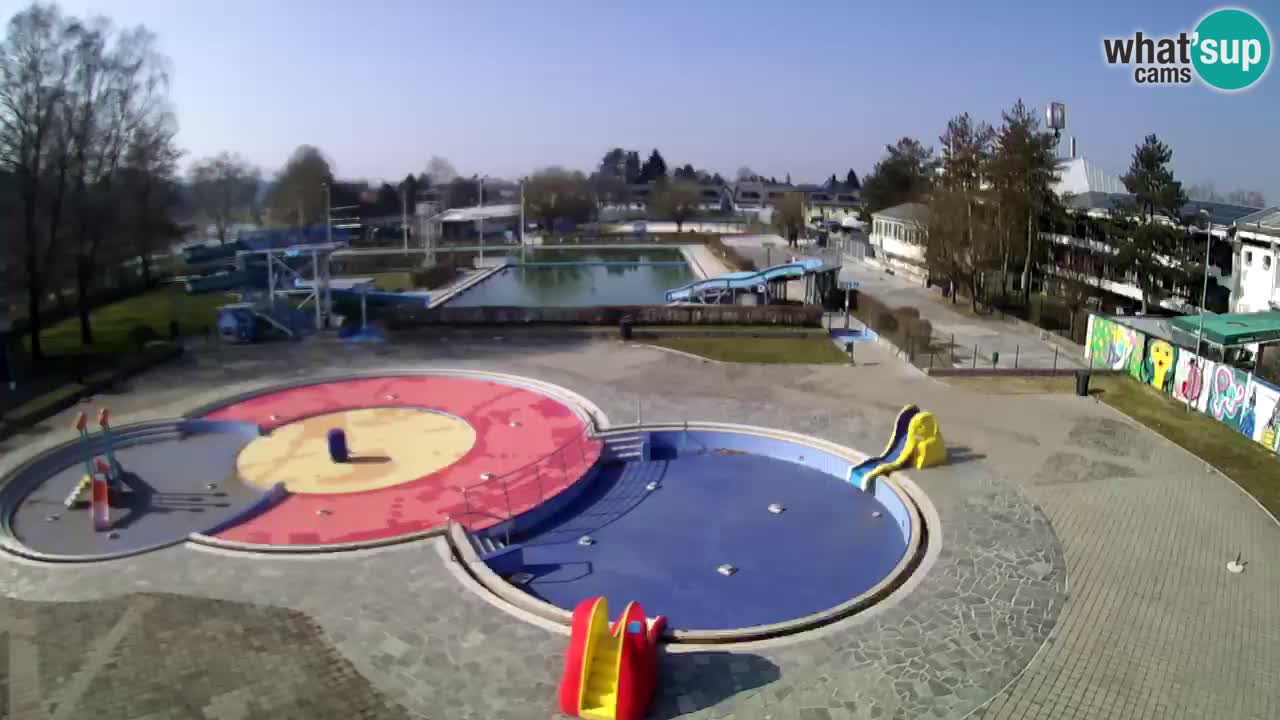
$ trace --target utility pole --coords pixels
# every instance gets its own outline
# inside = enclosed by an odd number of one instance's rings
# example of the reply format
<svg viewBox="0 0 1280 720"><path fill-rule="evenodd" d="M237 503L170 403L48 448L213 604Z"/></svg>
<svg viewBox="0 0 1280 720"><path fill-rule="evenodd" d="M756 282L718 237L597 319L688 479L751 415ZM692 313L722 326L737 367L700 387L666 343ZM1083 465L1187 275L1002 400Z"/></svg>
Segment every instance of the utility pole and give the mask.
<svg viewBox="0 0 1280 720"><path fill-rule="evenodd" d="M407 255L408 251L409 237L407 219L407 188L402 184L401 190L402 212L402 236L403 252Z"/></svg>
<svg viewBox="0 0 1280 720"><path fill-rule="evenodd" d="M1213 226L1210 214L1207 209L1201 208L1199 213L1206 221L1206 248L1203 275L1202 295L1200 307L1198 337L1195 355L1199 356L1202 350L1204 333L1204 320L1206 311L1207 298L1208 270L1210 259L1210 254L1213 238L1212 234ZM1202 357L1197 366L1197 371L1203 373L1204 361ZM1188 413L1190 410L1191 402L1189 399L1186 406Z"/></svg>
<svg viewBox="0 0 1280 720"><path fill-rule="evenodd" d="M325 192L326 235L326 244L332 244L331 194L331 188L330 183L326 182L322 184Z"/></svg>
<svg viewBox="0 0 1280 720"><path fill-rule="evenodd" d="M525 233L525 207L524 190L525 180L521 178L519 188L520 204L519 221L520 225L518 235L520 243L523 247L525 243L524 231Z"/></svg>
<svg viewBox="0 0 1280 720"><path fill-rule="evenodd" d="M483 206L483 183L484 177L482 176L477 179L478 184L477 223L479 239L479 264L483 266L484 256L484 229Z"/></svg>

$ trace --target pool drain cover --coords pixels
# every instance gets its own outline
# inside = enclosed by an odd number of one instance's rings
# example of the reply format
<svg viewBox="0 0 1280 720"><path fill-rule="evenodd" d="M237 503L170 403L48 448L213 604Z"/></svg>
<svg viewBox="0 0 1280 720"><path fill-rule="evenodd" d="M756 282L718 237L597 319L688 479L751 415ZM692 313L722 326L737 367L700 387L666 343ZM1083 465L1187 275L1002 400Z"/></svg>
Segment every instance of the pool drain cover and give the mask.
<svg viewBox="0 0 1280 720"><path fill-rule="evenodd" d="M659 485L657 481L651 481L644 487L648 491L654 491L658 489Z"/></svg>
<svg viewBox="0 0 1280 720"><path fill-rule="evenodd" d="M768 511L772 514L780 514L785 511L785 507L778 503L772 503L767 507Z"/></svg>
<svg viewBox="0 0 1280 720"><path fill-rule="evenodd" d="M596 542L592 537L588 535L584 535L579 538L577 542L581 546L588 546L592 545Z"/></svg>
<svg viewBox="0 0 1280 720"><path fill-rule="evenodd" d="M718 573L724 576L732 576L738 571L737 567L731 564L725 564L719 565L716 569Z"/></svg>
<svg viewBox="0 0 1280 720"><path fill-rule="evenodd" d="M882 512L878 510L872 512L872 517L874 518L878 518L882 517Z"/></svg>
<svg viewBox="0 0 1280 720"><path fill-rule="evenodd" d="M511 583L518 586L524 586L531 582L534 578L533 574L526 572L519 572L512 575L508 578Z"/></svg>

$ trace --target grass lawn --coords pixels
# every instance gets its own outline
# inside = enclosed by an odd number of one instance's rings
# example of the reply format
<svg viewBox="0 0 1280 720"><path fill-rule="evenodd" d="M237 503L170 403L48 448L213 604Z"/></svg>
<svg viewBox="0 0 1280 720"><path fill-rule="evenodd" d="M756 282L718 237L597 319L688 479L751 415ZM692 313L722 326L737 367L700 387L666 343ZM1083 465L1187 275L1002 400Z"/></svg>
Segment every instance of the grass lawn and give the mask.
<svg viewBox="0 0 1280 720"><path fill-rule="evenodd" d="M1157 433L1201 458L1239 484L1274 515L1280 517L1280 456L1215 420L1194 410L1188 412L1183 404L1126 376L1106 376L1094 375L1091 380L1091 394ZM1033 378L945 378L948 384L981 392L1012 394L1074 392L1074 376Z"/></svg>
<svg viewBox="0 0 1280 720"><path fill-rule="evenodd" d="M168 338L170 333L169 322L176 318L183 334L203 334L215 324L215 307L236 301L233 296L219 293L189 295L181 287L170 285L95 309L90 315L95 344L87 346L81 344L78 317L72 317L43 330L40 337L51 367L66 367L82 362L91 367L114 364L141 351L129 335L135 327L145 326L154 331L156 338Z"/></svg>
<svg viewBox="0 0 1280 720"><path fill-rule="evenodd" d="M649 341L653 344L725 362L782 363L848 363L848 357L834 346L831 341L824 336L770 338L766 337L730 337L693 337L665 338Z"/></svg>

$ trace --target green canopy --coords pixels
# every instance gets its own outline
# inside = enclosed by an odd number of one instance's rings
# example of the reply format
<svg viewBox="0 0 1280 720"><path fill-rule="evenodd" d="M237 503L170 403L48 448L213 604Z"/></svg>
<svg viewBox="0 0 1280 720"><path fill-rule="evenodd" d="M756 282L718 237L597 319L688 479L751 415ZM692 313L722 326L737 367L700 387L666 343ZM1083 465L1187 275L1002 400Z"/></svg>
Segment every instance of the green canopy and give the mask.
<svg viewBox="0 0 1280 720"><path fill-rule="evenodd" d="M1265 343L1280 340L1280 311L1266 311L1268 312L1239 313L1204 316L1204 340L1223 347L1229 347L1259 343ZM1180 331L1194 335L1199 332L1200 316L1181 316L1172 321L1173 326Z"/></svg>

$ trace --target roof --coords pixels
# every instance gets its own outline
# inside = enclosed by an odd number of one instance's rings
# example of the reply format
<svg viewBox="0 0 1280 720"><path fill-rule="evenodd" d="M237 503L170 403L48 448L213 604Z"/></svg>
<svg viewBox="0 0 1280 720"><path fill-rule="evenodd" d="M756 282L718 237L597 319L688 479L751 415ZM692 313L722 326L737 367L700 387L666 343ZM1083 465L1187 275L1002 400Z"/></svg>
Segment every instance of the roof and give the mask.
<svg viewBox="0 0 1280 720"><path fill-rule="evenodd" d="M1234 225L1240 230L1271 235L1280 236L1280 206L1273 206L1250 214L1235 220Z"/></svg>
<svg viewBox="0 0 1280 720"><path fill-rule="evenodd" d="M1204 316L1204 338L1210 342L1225 347L1280 341L1280 310L1250 313L1236 313ZM1189 333L1199 333L1200 316L1181 316L1170 321L1174 328Z"/></svg>
<svg viewBox="0 0 1280 720"><path fill-rule="evenodd" d="M872 214L873 218L881 218L897 220L912 221L919 223L927 223L929 214L927 205L912 202L901 204L880 210Z"/></svg>
<svg viewBox="0 0 1280 720"><path fill-rule="evenodd" d="M1248 207L1216 202L1200 201L1189 201L1180 209L1179 214L1184 222L1194 222L1202 209L1209 212L1211 222L1216 225L1229 225L1233 223L1239 223L1239 219L1256 214L1255 209ZM1124 211L1126 207L1136 207L1136 197L1129 193L1087 192L1079 195L1071 195L1067 203L1070 209L1081 211L1089 211L1096 210L1114 212ZM1280 235L1280 227L1275 230Z"/></svg>
<svg viewBox="0 0 1280 720"><path fill-rule="evenodd" d="M1060 160L1058 167L1059 178L1054 187L1055 194L1063 195L1068 193L1078 195L1089 193L1122 193L1126 190L1118 176L1109 173L1096 164L1082 157Z"/></svg>

